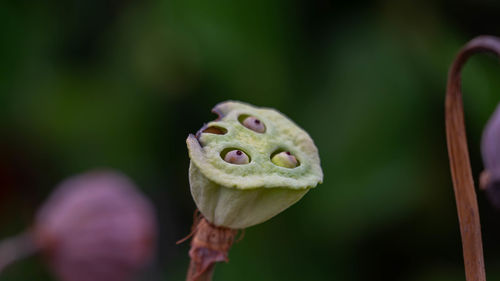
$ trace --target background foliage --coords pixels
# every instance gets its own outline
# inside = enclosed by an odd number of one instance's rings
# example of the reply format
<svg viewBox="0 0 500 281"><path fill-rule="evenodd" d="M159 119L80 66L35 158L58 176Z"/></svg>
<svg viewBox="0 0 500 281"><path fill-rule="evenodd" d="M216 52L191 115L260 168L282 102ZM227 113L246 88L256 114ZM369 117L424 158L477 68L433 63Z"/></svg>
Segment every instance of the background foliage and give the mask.
<svg viewBox="0 0 500 281"><path fill-rule="evenodd" d="M305 1L265 0L241 1L156 0L136 1L129 0L11 1L0 1L0 201L0 239L20 232L31 224L37 208L63 178L97 167L112 167L126 172L156 204L161 230L157 261L142 280L183 280L188 262L188 244L174 245L175 241L189 233L194 205L189 193L187 174L188 161L185 138L214 117L209 110L218 102L231 99L279 109L311 134L319 149L326 181L284 213L261 225L247 229L245 239L232 248L229 263L217 266L214 280L408 280L464 280L459 232L446 153L443 110L447 68L462 44L478 34L499 35L500 2L491 0L398 1L394 0L329 2L324 0ZM474 175L479 175L482 168L478 147L482 129L499 100L500 67L495 59L479 55L468 64L463 75L466 117ZM500 280L500 215L489 206L483 194L479 194L488 280ZM38 255L8 268L1 280L54 280Z"/></svg>

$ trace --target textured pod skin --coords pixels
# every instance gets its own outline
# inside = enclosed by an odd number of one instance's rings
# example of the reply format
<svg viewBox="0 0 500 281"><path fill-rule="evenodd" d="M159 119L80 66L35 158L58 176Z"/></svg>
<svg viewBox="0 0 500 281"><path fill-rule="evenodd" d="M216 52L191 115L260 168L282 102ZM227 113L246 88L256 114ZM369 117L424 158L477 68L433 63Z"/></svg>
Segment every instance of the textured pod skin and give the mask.
<svg viewBox="0 0 500 281"><path fill-rule="evenodd" d="M490 201L496 208L500 209L500 105L496 110L484 129L481 144L481 151L485 170L482 175L481 180L482 188L486 189L487 194Z"/></svg>
<svg viewBox="0 0 500 281"><path fill-rule="evenodd" d="M136 272L151 260L155 243L156 233L156 222L152 206L147 199L137 192L132 182L122 174L110 171L96 171L73 177L63 182L52 195L38 213L34 228L34 233L36 242L46 256L53 271L61 281L126 281L131 280Z"/></svg>
<svg viewBox="0 0 500 281"><path fill-rule="evenodd" d="M212 111L219 115L218 119L205 125L197 134L188 136L187 144L191 160L189 174L191 193L198 208L208 221L216 225L237 229L245 228L266 221L298 201L311 188L322 182L323 176L317 149L309 135L281 113L273 109L259 108L240 102L229 101L218 104ZM278 151L289 151L298 158L300 165L294 168L280 167L271 162L271 155ZM236 165L225 162L220 155L225 149L240 149L249 155L250 164ZM267 127L264 133L256 132L245 127L240 120L241 116L255 116ZM212 127L224 128L227 132L220 134L207 133L206 129Z"/></svg>

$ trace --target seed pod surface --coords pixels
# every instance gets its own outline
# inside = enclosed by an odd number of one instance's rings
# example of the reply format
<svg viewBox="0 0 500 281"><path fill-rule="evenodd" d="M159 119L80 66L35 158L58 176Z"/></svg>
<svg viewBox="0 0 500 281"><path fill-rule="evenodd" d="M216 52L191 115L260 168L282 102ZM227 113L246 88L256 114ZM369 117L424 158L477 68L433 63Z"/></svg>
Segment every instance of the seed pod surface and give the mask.
<svg viewBox="0 0 500 281"><path fill-rule="evenodd" d="M218 104L212 111L220 115L218 119L205 125L195 136L191 135L186 139L191 160L189 174L190 178L191 192L199 210L212 224L236 229L248 227L262 222L272 217L296 202L311 188L322 182L323 175L317 149L309 135L281 113L273 109L259 108L240 102L229 101ZM297 167L289 168L277 165L271 161L271 156L279 151L289 151L301 163ZM251 160L248 164L236 165L227 162L221 157L221 153L228 150L242 149ZM265 132L260 132L249 129L241 121L242 116L253 116L265 125ZM219 127L228 131L224 134L203 133L207 127Z"/></svg>
<svg viewBox="0 0 500 281"><path fill-rule="evenodd" d="M110 171L95 171L73 177L63 182L56 190L37 214L34 230L36 242L46 257L55 274L63 281L125 281L132 280L133 275L152 258L156 235L156 222L152 206L147 199L137 192L132 182L122 174Z"/></svg>

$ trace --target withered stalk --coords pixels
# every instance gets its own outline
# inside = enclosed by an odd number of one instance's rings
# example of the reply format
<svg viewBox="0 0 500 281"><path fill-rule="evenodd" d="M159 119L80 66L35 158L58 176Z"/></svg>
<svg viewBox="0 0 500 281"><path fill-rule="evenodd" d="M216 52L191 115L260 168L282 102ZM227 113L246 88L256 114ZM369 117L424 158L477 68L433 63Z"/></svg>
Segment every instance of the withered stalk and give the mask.
<svg viewBox="0 0 500 281"><path fill-rule="evenodd" d="M238 232L238 230L213 225L200 215L200 217L194 220L192 233L191 248L189 252L190 259L190 263L187 275L186 281L211 281L216 261L217 262L228 262L228 253L233 243ZM178 242L181 243L190 236Z"/></svg>
<svg viewBox="0 0 500 281"><path fill-rule="evenodd" d="M500 39L492 36L480 36L470 41L464 46L456 57L449 71L446 94L445 115L447 141L450 166L460 226L463 248L463 252L466 276L466 281L486 281L481 235L479 213L469 157L466 135L461 88L461 71L464 65L471 56L476 53L488 52L500 56Z"/></svg>

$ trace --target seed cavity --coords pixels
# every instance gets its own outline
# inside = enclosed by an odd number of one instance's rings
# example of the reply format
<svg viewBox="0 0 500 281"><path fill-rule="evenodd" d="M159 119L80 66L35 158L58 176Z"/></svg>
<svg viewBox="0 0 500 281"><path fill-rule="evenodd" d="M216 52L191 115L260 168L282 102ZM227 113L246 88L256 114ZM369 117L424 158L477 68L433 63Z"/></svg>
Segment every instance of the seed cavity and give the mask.
<svg viewBox="0 0 500 281"><path fill-rule="evenodd" d="M266 129L265 124L259 119L253 116L243 114L245 115L239 115L238 119L242 125L249 129L258 133L265 133Z"/></svg>
<svg viewBox="0 0 500 281"><path fill-rule="evenodd" d="M241 165L250 163L250 157L243 151L239 149L233 148L227 148L229 149L224 149L221 153L221 157L227 162L232 164Z"/></svg>
<svg viewBox="0 0 500 281"><path fill-rule="evenodd" d="M214 134L223 135L227 133L227 129L223 128L224 127L215 126L211 126L206 128L201 132L203 133L207 133Z"/></svg>
<svg viewBox="0 0 500 281"><path fill-rule="evenodd" d="M294 155L288 151L280 150L275 151L271 156L271 162L278 166L288 168L293 168L297 167L301 164L300 163Z"/></svg>

